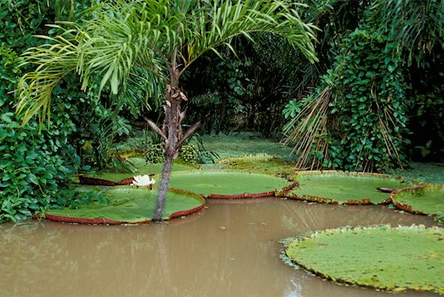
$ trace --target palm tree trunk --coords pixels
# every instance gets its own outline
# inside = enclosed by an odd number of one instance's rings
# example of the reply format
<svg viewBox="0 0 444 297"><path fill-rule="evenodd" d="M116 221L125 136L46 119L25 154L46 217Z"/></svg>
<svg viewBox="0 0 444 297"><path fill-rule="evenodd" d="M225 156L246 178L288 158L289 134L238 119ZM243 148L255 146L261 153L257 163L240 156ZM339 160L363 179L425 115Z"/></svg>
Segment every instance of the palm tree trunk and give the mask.
<svg viewBox="0 0 444 297"><path fill-rule="evenodd" d="M152 220L155 221L161 221L162 219L163 213L166 197L169 187L169 183L170 177L173 161L173 157L169 157L165 156L165 161L163 167L161 178L160 185L158 189L158 195L156 203L155 211L154 216Z"/></svg>
<svg viewBox="0 0 444 297"><path fill-rule="evenodd" d="M158 194L154 216L152 220L155 221L161 221L162 219L166 197L169 187L169 183L173 161L177 157L178 151L178 141L181 134L180 111L180 92L177 88L170 85L168 88L166 96L165 117L167 129L164 152L165 160L163 167L161 178L161 183L158 190Z"/></svg>

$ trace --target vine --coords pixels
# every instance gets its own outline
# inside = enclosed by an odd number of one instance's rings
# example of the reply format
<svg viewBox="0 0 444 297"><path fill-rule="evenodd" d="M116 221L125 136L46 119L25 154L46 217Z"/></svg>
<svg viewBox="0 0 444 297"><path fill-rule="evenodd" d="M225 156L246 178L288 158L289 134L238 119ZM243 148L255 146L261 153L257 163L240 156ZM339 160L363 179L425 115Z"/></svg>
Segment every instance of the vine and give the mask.
<svg viewBox="0 0 444 297"><path fill-rule="evenodd" d="M393 47L383 35L366 30L358 29L342 40L335 65L322 79L322 85L318 88L317 93L299 104L292 102L287 105L284 114L292 119L286 129L287 135L287 143L296 142L295 149L299 154L298 167L314 169L328 168L354 171L383 172L392 167L404 166L406 162L404 147L407 142L405 138L407 121L404 91L406 87L400 67L401 60L393 54Z"/></svg>

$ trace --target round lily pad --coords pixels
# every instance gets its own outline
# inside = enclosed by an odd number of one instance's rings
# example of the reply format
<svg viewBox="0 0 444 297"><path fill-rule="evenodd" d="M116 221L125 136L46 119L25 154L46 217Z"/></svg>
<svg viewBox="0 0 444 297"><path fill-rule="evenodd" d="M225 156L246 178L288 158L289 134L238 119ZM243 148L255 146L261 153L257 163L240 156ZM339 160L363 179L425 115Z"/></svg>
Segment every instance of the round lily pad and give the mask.
<svg viewBox="0 0 444 297"><path fill-rule="evenodd" d="M131 158L127 161L134 165L134 172L121 172L119 171L115 172L110 170L87 176L89 178L96 178L116 182L130 178L136 175L143 175L160 174L162 171L163 163L158 163L154 164L148 163L142 158ZM173 166L172 171L190 171L197 170L197 168L190 165L181 164L176 162Z"/></svg>
<svg viewBox="0 0 444 297"><path fill-rule="evenodd" d="M157 191L144 188L117 187L104 192L105 197L109 199L108 205L84 205L77 209L66 208L59 210L50 210L42 217L50 220L75 223L96 224L112 224L145 223L149 222L153 217L157 196ZM204 200L201 196L183 191L170 191L167 196L165 204L163 219L167 220L176 217L187 215L201 210L204 206Z"/></svg>
<svg viewBox="0 0 444 297"><path fill-rule="evenodd" d="M295 173L294 164L276 157L265 154L258 154L256 155L250 155L239 157L230 157L223 159L219 160L217 163L222 165L224 169L234 170L239 171L246 171L250 172L271 174L281 176L289 176Z"/></svg>
<svg viewBox="0 0 444 297"><path fill-rule="evenodd" d="M398 208L410 212L420 214L424 214L434 216L436 216L443 212L444 212L444 186L440 185L424 185L403 189L395 192L391 194L392 203Z"/></svg>
<svg viewBox="0 0 444 297"><path fill-rule="evenodd" d="M379 226L381 227L328 229L324 231L311 233L296 239L287 246L285 251L287 256L296 264L322 277L335 281L375 288L384 290L401 291L406 289L444 293L444 228L426 228L422 226L401 227L393 228L389 226Z"/></svg>
<svg viewBox="0 0 444 297"><path fill-rule="evenodd" d="M308 171L298 173L295 178L300 185L290 192L289 198L312 201L330 203L357 204L379 204L389 202L390 198L390 194L386 192L382 192L377 188L397 189L404 188L412 185L405 182L400 178L394 178L388 175L365 173L350 173L334 171Z"/></svg>
<svg viewBox="0 0 444 297"><path fill-rule="evenodd" d="M277 195L287 190L294 185L286 180L281 178L263 174L236 172L192 172L188 173L173 173L171 177L170 187L181 189L203 195L209 198L257 198Z"/></svg>

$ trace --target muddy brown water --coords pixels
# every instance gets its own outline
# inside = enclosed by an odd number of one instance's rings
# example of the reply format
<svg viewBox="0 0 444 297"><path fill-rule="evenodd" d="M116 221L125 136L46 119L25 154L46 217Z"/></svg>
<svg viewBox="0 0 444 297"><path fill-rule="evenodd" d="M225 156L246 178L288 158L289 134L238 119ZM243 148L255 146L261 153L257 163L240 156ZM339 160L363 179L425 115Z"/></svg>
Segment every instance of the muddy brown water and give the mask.
<svg viewBox="0 0 444 297"><path fill-rule="evenodd" d="M311 231L348 225L363 226L378 224L407 225L415 224L436 225L431 218L396 212L386 207L374 206L338 206L322 204L312 204L288 200L265 199L229 202L207 201L207 208L198 214L166 223L141 226L94 226L74 225L49 222L30 222L0 225L0 296L274 296L297 297L407 296L438 296L432 293L406 292L395 294L341 285L326 281L284 264L279 256L282 246L277 242L283 238Z"/></svg>

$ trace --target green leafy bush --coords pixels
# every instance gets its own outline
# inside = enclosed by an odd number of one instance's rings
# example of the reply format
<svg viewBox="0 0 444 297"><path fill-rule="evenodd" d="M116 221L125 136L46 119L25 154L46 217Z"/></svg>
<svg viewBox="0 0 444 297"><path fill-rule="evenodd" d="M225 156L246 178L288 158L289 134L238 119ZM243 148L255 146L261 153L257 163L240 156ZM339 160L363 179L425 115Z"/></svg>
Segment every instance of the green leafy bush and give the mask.
<svg viewBox="0 0 444 297"><path fill-rule="evenodd" d="M357 30L345 38L334 70L329 73L327 80L332 82L332 95L334 99L330 103L331 115L338 117L339 121L335 132L339 137L330 141L330 155L334 152L335 156L331 158L330 166L348 170L383 171L391 167L403 166L406 160L404 151L407 119L404 93L405 85L400 66L402 61L394 55L392 50L393 44L387 43L387 39L378 33L365 30Z"/></svg>
<svg viewBox="0 0 444 297"><path fill-rule="evenodd" d="M67 191L71 183L71 176L76 171L79 160L73 148L67 141L66 134L55 129L50 130L45 127L39 134L39 126L34 122L22 128L19 123L14 117L14 113L5 113L1 116L0 125L0 153L2 157L0 164L0 170L2 174L0 182L0 192L1 202L0 221L22 219L42 210L49 206L62 206L70 204L68 200L74 196Z"/></svg>
<svg viewBox="0 0 444 297"><path fill-rule="evenodd" d="M200 159L199 156L199 152L197 146L189 143L182 146L179 150L179 154L178 159L183 162L193 164L199 163ZM148 163L160 163L164 162L164 147L162 143L151 143L147 146L145 154L145 158Z"/></svg>
<svg viewBox="0 0 444 297"><path fill-rule="evenodd" d="M289 102L284 111L284 116L291 119L285 130L288 136L287 143L295 143L295 150L299 156L298 167L316 169L327 168L354 171L384 172L393 167L400 167L406 163L405 146L408 142L405 137L407 133L406 102L404 92L406 87L400 65L402 61L394 55L394 45L388 42L387 38L376 32L357 29L342 40L336 64L322 79L322 84L314 94L299 102Z"/></svg>
<svg viewBox="0 0 444 297"><path fill-rule="evenodd" d="M51 122L40 127L35 120L24 126L21 125L21 117L14 114L16 102L14 95L19 78L26 69L20 65L24 61L18 56L29 47L41 44L43 40L35 37L36 34L52 34L45 24L54 22L55 17L60 20L80 17L79 13L89 5L91 1L85 1L71 5L61 1L0 0L0 60L0 152L1 156L0 165L0 221L24 219L37 212L41 212L48 207L76 206L81 202L90 201L99 197L94 193L78 193L72 186L71 177L77 170L79 163L79 159L74 148L75 142L73 136L77 129L70 117L71 105L70 99L74 101L68 90L59 90L52 107L52 115Z"/></svg>
<svg viewBox="0 0 444 297"><path fill-rule="evenodd" d="M0 57L2 62L0 66L0 153L2 157L0 161L0 208L0 221L23 219L50 206L57 207L75 205L78 200L91 196L78 193L72 189L71 176L76 172L79 164L79 158L76 154L74 148L70 142L69 137L76 129L69 116L63 109L70 105L56 100L53 105L53 114L51 124L40 126L35 120L24 126L20 124L21 119L13 113L14 98L12 93L21 71L19 65L21 60L13 50L0 47Z"/></svg>

